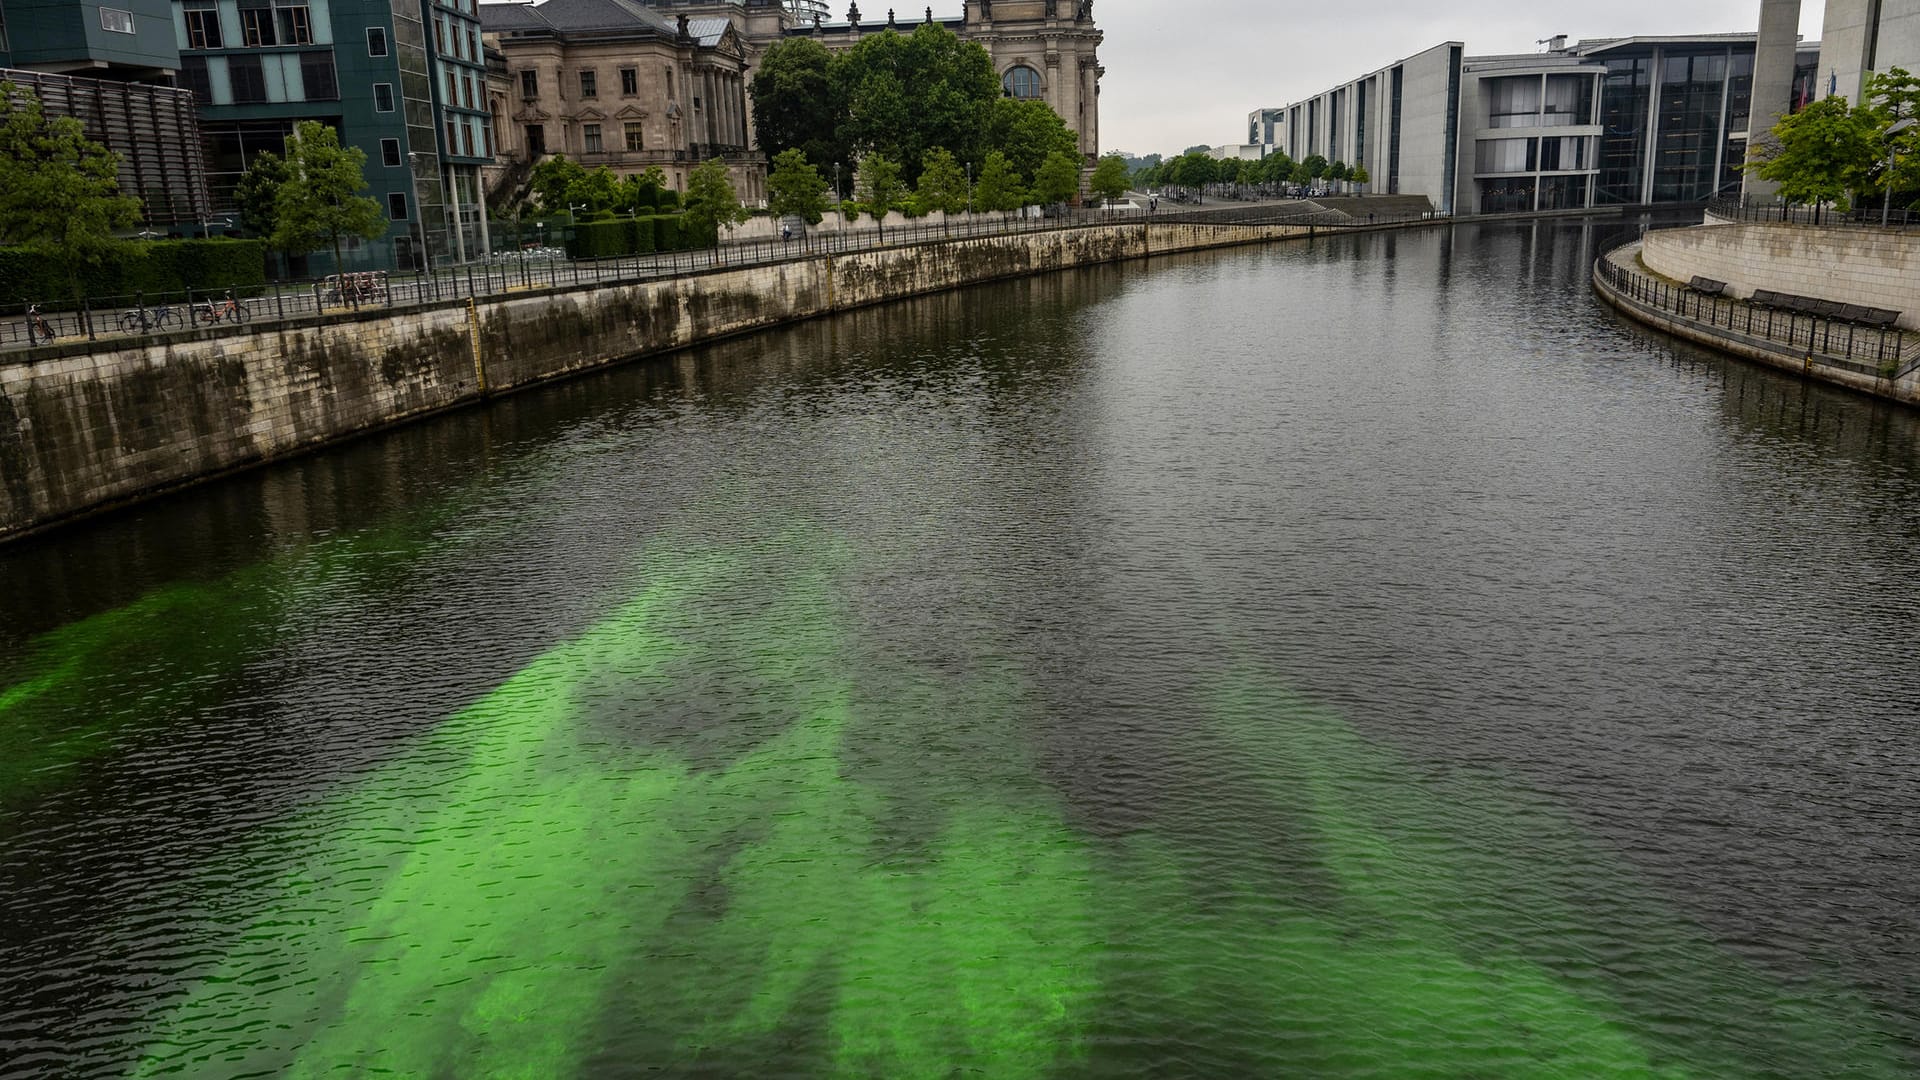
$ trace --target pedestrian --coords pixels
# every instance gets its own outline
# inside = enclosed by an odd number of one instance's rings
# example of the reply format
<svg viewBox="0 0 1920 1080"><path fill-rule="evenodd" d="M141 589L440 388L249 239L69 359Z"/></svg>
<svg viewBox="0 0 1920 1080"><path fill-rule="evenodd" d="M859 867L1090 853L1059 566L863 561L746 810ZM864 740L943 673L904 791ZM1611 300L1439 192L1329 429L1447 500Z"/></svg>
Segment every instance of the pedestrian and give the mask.
<svg viewBox="0 0 1920 1080"><path fill-rule="evenodd" d="M783 243L790 242L792 235L791 225L783 225L782 230L782 235Z"/></svg>

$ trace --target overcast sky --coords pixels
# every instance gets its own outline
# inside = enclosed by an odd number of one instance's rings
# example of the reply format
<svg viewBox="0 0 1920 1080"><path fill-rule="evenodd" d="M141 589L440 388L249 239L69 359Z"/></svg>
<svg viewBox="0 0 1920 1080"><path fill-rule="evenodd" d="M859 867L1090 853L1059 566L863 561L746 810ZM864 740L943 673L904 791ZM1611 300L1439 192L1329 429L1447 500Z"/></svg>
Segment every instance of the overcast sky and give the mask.
<svg viewBox="0 0 1920 1080"><path fill-rule="evenodd" d="M1755 31L1761 0L1433 0L1100 0L1094 13L1105 36L1100 59L1107 69L1101 101L1102 149L1172 155L1191 145L1245 142L1247 114L1256 108L1277 106L1327 89L1450 39L1464 41L1468 55L1536 52L1536 41L1562 32L1572 38ZM1802 34L1817 41L1824 3L1804 0Z"/></svg>

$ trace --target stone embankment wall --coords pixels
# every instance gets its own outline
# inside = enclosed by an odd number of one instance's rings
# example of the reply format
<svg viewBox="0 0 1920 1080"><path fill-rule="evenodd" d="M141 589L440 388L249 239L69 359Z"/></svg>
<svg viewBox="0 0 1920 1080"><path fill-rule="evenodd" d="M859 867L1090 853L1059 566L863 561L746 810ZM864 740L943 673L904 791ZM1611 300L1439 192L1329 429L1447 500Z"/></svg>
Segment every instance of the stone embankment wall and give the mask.
<svg viewBox="0 0 1920 1080"><path fill-rule="evenodd" d="M1728 282L1730 294L1744 300L1758 290L1767 290L1902 312L1900 326L1920 330L1920 230L1888 230L1816 227L1792 224L1717 224L1704 227L1650 231L1645 235L1642 259L1649 269L1684 283L1697 276Z"/></svg>
<svg viewBox="0 0 1920 1080"><path fill-rule="evenodd" d="M69 342L0 357L0 540L19 536L82 514L568 374L815 316L1000 279L1096 264L1306 235L1306 227L1133 224L933 243L578 289L549 289L396 311L341 314L237 331L194 330L137 341Z"/></svg>

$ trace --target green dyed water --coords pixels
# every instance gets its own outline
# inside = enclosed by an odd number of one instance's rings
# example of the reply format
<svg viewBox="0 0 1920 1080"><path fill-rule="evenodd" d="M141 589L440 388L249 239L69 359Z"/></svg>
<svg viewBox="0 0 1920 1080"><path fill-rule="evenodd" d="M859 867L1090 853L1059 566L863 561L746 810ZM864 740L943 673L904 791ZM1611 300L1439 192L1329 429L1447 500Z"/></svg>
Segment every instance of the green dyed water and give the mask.
<svg viewBox="0 0 1920 1080"><path fill-rule="evenodd" d="M1905 738L1878 713L1899 691L1846 648L1804 644L1811 589L1855 610L1856 639L1899 635L1915 612L1850 575L1827 578L1787 540L1810 512L1863 534L1835 545L1869 568L1910 487L1878 406L1825 396L1780 428L1780 382L1711 366L1646 367L1639 338L1596 315L1591 365L1544 364L1527 342L1492 355L1484 384L1449 366L1527 317L1480 314L1481 337L1452 344L1430 306L1510 267L1512 232L1489 230L1466 268L1449 248L1265 253L1120 276L1024 283L714 350L686 370L636 370L525 401L437 451L447 463L488 455L485 473L305 526L55 618L39 611L0 671L0 726L10 743L0 823L0 1074L118 1076L709 1076L1898 1077L1915 1067L1904 961L1875 950L1914 937L1901 874L1879 874L1914 786L1886 766ZM1224 350L1206 376L1167 362L1164 338L1282 286L1312 305L1376 305L1442 353L1375 373ZM1792 720L1808 700L1764 674L1789 639L1824 680L1818 724ZM1802 575L1786 597L1741 592L1723 570L1788 560ZM368 445L337 467L376 485L418 446ZM1864 466L1830 419L1876 417L1880 459ZM1567 431L1610 432L1607 469ZM1579 287L1543 271L1532 304ZM27 590L31 552L0 568ZM1800 794L1860 782L1850 801ZM1377 276L1356 297L1332 276Z"/></svg>

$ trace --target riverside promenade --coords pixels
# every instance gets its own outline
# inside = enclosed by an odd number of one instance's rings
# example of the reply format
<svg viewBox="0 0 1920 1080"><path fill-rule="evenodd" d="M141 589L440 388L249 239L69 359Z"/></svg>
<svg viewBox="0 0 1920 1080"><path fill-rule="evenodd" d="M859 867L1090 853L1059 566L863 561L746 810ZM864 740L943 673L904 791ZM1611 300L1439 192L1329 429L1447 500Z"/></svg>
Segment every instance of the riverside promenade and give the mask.
<svg viewBox="0 0 1920 1080"><path fill-rule="evenodd" d="M1592 277L1594 290L1604 301L1631 318L1681 338L1770 366L1911 405L1920 405L1920 333L1903 329L1872 327L1837 318L1814 316L1723 295L1712 295L1651 271L1642 260L1643 239L1608 250L1595 263Z"/></svg>

